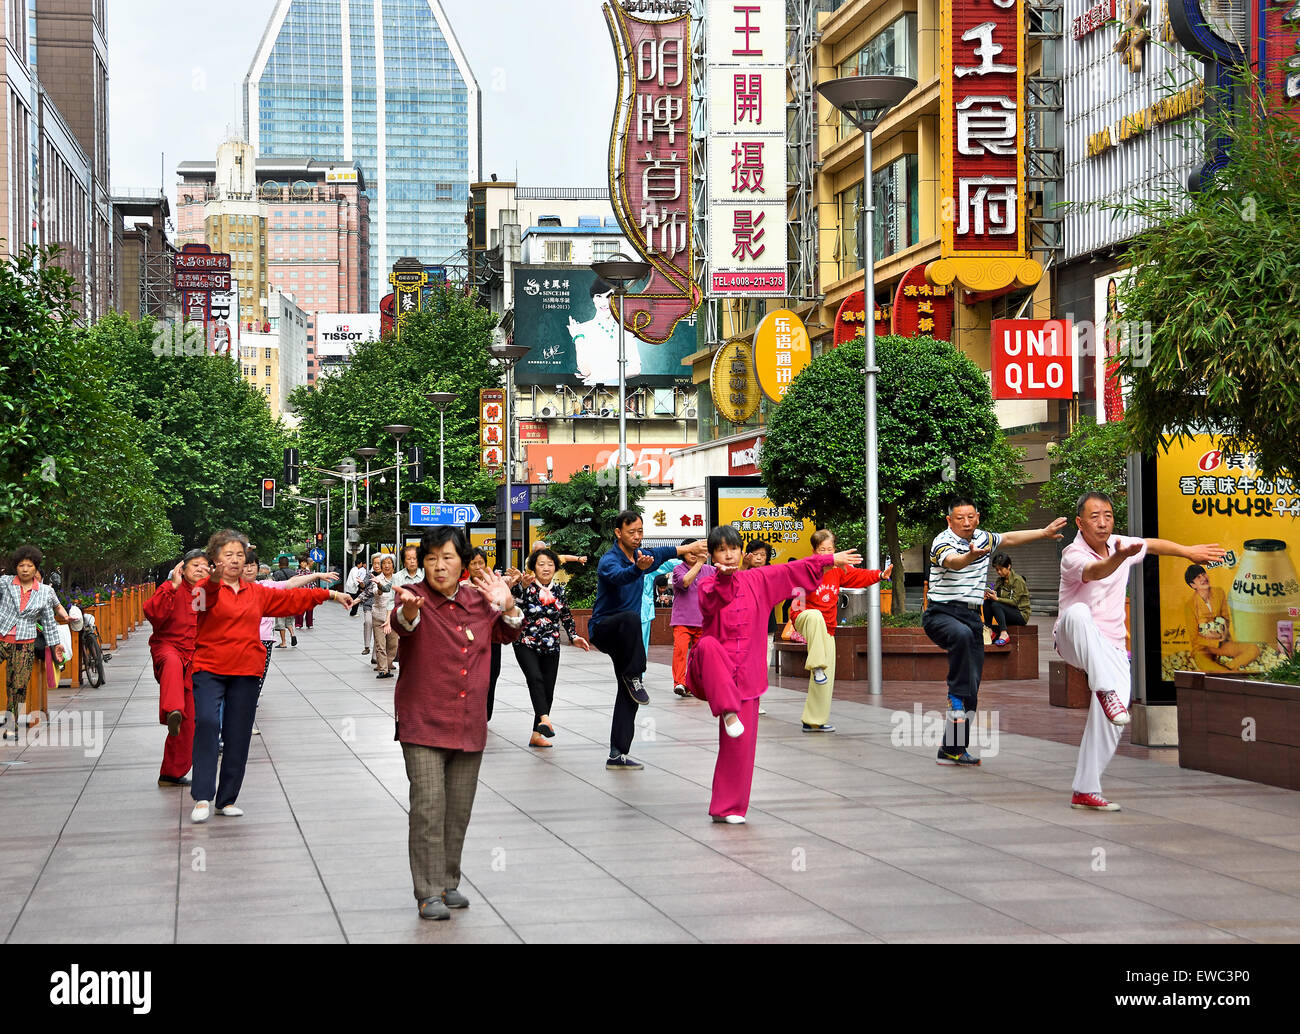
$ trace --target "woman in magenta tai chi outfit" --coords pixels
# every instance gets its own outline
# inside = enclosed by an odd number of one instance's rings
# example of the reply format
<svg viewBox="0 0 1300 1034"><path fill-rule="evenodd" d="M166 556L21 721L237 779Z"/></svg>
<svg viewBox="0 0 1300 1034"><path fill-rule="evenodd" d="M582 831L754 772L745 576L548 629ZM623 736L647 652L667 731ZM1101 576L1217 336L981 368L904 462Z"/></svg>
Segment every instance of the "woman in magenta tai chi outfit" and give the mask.
<svg viewBox="0 0 1300 1034"><path fill-rule="evenodd" d="M829 566L856 566L862 559L856 551L816 555L778 565L740 570L743 554L742 541L735 527L727 525L713 529L708 538L708 549L716 573L697 579L703 634L690 652L685 683L693 695L708 702L713 714L719 717L719 752L715 770L710 814L715 822L744 823L749 803L755 759L759 700L767 688L767 639L768 615L779 602L814 590Z"/></svg>

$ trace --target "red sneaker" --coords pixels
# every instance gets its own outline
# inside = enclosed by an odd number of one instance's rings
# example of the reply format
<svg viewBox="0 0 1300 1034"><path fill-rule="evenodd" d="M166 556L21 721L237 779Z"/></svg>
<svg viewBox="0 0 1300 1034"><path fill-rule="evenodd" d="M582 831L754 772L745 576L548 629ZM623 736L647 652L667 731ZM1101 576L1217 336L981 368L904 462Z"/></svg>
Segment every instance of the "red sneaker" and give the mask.
<svg viewBox="0 0 1300 1034"><path fill-rule="evenodd" d="M1120 699L1117 693L1113 691L1098 691L1097 696L1105 714L1112 724L1122 726L1129 724L1130 720L1129 712Z"/></svg>
<svg viewBox="0 0 1300 1034"><path fill-rule="evenodd" d="M1109 801L1097 794L1073 792L1071 802L1071 808L1083 810L1110 811L1117 812L1121 810L1120 806Z"/></svg>

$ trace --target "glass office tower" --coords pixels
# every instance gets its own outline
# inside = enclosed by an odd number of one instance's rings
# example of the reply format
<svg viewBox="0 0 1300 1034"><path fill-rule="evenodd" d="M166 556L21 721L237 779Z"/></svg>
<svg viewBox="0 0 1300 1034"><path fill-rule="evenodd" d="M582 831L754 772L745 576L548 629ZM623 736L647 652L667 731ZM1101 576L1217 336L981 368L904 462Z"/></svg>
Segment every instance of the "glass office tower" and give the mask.
<svg viewBox="0 0 1300 1034"><path fill-rule="evenodd" d="M481 93L439 0L279 0L245 79L244 102L245 134L260 158L285 157L355 161L363 167L370 203L371 308L391 290L386 279L396 259L411 255L430 265L456 261L466 242L465 217L470 183L481 178Z"/></svg>

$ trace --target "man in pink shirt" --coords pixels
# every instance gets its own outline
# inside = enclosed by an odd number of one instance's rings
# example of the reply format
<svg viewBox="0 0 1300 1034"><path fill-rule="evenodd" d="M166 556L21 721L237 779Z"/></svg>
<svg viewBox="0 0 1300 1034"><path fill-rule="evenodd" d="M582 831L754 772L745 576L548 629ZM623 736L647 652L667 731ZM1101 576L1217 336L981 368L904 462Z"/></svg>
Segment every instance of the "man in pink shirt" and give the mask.
<svg viewBox="0 0 1300 1034"><path fill-rule="evenodd" d="M1202 565L1222 560L1226 552L1216 544L1188 546L1157 538L1131 538L1114 535L1113 502L1104 492L1086 492L1078 501L1076 523L1080 533L1062 553L1058 619L1054 631L1056 650L1066 662L1085 671L1093 694L1080 747L1071 803L1072 808L1116 812L1121 808L1100 795L1100 777L1117 749L1124 725L1129 724L1130 666L1126 647L1125 600L1129 569L1147 555L1178 556Z"/></svg>

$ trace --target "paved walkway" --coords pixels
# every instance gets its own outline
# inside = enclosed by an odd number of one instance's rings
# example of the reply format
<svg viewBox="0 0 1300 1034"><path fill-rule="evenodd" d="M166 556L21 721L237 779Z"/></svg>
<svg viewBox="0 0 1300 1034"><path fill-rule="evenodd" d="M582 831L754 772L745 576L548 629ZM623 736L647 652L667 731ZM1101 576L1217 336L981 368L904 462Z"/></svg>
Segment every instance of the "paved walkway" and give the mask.
<svg viewBox="0 0 1300 1034"><path fill-rule="evenodd" d="M442 923L417 918L407 864L407 785L392 722L393 681L378 682L360 651L359 622L330 606L294 650L276 650L240 804L247 817L192 826L188 793L154 786L163 740L143 627L109 663L109 683L97 690L52 693L52 706L103 718L105 742L96 757L79 746L5 745L0 763L0 940L23 942L384 942L705 941L1292 941L1300 938L1300 794L1190 771L1156 760L1118 756L1104 786L1124 812L1088 815L1067 808L1074 746L1004 732L980 771L936 767L933 747L891 743L895 711L865 703L836 701L834 736L800 733L801 693L775 688L766 699L749 826L715 826L706 814L718 732L704 705L672 697L667 669L652 664L636 754L648 766L641 774L604 771L611 701L609 661L567 649L555 708L556 748L543 754L526 748L531 719L521 674L508 651L463 861L472 908Z"/></svg>

